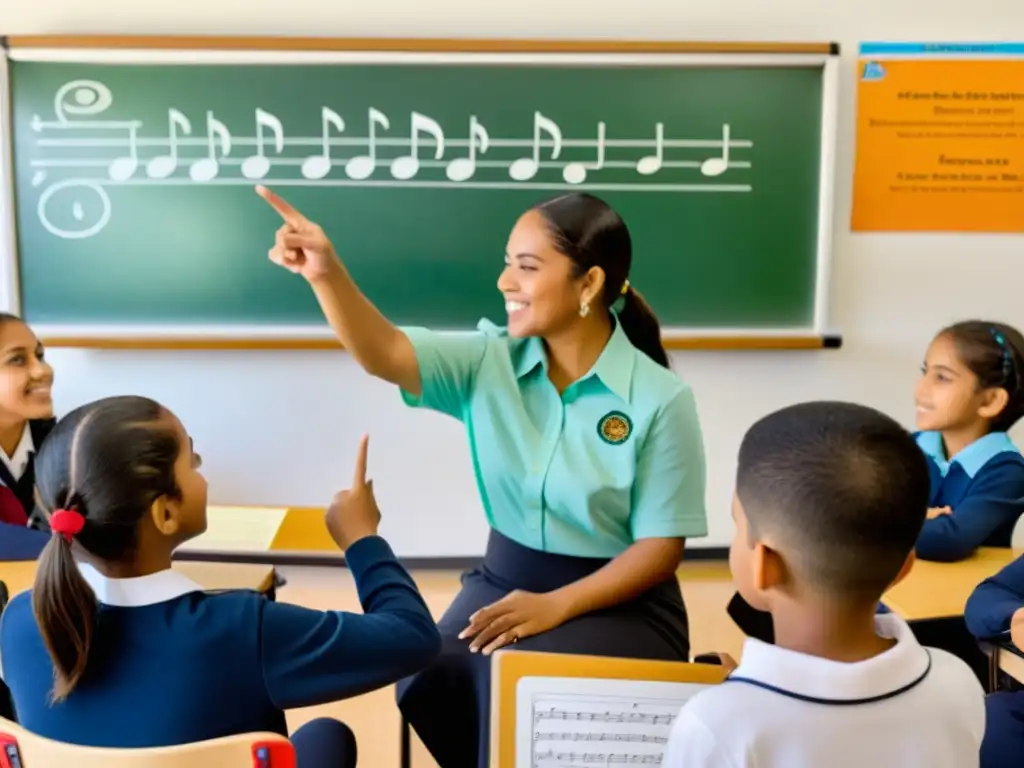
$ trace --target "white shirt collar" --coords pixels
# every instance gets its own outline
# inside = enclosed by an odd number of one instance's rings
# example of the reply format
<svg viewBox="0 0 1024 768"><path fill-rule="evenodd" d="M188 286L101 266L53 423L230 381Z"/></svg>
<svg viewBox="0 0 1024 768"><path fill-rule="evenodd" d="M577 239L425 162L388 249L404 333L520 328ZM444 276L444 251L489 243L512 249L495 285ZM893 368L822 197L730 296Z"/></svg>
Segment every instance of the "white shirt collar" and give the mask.
<svg viewBox="0 0 1024 768"><path fill-rule="evenodd" d="M105 577L91 565L79 562L79 569L83 577L92 589L101 604L116 607L143 607L169 601L193 592L203 592L203 588L178 571L170 569L139 577L117 579Z"/></svg>
<svg viewBox="0 0 1024 768"><path fill-rule="evenodd" d="M11 457L0 447L0 458L6 466L15 480L20 480L28 465L31 455L35 450L34 442L31 433L30 424L26 422L19 442Z"/></svg>
<svg viewBox="0 0 1024 768"><path fill-rule="evenodd" d="M879 655L861 662L849 663L824 659L770 645L754 639L746 639L740 664L730 677L743 678L800 697L833 701L860 701L896 693L920 680L930 667L930 657L927 650L919 644L906 622L892 613L874 617L878 636L897 640L893 647Z"/></svg>

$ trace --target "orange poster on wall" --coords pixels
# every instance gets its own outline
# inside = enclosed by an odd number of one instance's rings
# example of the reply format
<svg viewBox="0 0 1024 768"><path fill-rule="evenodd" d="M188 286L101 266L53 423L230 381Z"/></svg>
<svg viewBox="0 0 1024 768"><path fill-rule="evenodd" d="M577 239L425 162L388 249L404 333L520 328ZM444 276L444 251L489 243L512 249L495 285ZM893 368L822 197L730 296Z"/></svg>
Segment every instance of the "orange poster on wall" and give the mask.
<svg viewBox="0 0 1024 768"><path fill-rule="evenodd" d="M858 68L856 152L853 195L852 230L859 231L1024 232L1024 44L862 44Z"/></svg>

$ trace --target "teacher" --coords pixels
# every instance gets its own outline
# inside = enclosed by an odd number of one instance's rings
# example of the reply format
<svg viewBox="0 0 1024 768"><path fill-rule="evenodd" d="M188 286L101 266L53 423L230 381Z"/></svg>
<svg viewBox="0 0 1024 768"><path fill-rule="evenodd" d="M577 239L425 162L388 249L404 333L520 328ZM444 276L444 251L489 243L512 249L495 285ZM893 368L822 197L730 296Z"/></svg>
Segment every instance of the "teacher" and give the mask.
<svg viewBox="0 0 1024 768"><path fill-rule="evenodd" d="M511 232L497 286L506 301L507 327L481 321L475 333L446 333L393 326L356 287L323 231L274 193L259 186L258 192L282 217L270 260L307 279L339 341L368 373L399 386L405 403L450 415L466 425L478 488L491 530L482 566L463 575L461 590L438 624L445 642L442 656L434 665L398 685L399 708L442 768L487 768L489 755L490 653L500 648L680 661L689 659L688 618L675 573L687 538L706 535L705 462L701 430L691 389L670 371L656 316L628 280L632 244L626 225L611 207L591 194L575 193L554 198L523 213Z"/></svg>

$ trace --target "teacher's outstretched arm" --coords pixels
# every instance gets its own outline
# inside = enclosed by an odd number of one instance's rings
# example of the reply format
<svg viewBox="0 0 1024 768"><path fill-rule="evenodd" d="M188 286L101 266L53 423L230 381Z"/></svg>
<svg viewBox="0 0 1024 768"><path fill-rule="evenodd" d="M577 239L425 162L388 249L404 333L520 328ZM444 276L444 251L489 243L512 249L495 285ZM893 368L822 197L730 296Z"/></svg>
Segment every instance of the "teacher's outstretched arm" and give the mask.
<svg viewBox="0 0 1024 768"><path fill-rule="evenodd" d="M271 261L307 279L331 327L344 347L367 373L396 385L413 396L419 396L421 387L419 367L414 348L408 337L377 310L355 284L320 226L309 220L280 196L263 186L258 186L255 191L282 217L284 224L277 230L274 247L268 253Z"/></svg>

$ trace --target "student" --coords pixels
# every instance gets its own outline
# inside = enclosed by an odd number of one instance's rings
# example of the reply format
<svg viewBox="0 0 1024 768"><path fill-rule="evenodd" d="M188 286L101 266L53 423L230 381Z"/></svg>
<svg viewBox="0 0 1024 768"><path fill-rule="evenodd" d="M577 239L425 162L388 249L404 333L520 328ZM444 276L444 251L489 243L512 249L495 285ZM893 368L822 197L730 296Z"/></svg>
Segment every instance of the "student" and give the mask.
<svg viewBox="0 0 1024 768"><path fill-rule="evenodd" d="M427 408L461 421L467 431L482 505L490 530L484 563L464 575L459 593L438 623L445 643L439 661L397 687L401 713L442 768L490 765L490 653L505 646L532 651L688 661L688 617L676 574L688 538L707 535L703 438L692 389L670 370L657 318L628 279L632 261L631 237L624 220L606 203L590 194L572 193L550 199L521 214L508 237L504 267L494 269L508 316L504 328L482 320L475 332L451 333L392 326L357 288L322 230L269 190L259 192L283 218L270 259L307 279L343 346L368 373L398 386L408 406Z"/></svg>
<svg viewBox="0 0 1024 768"><path fill-rule="evenodd" d="M914 544L925 519L929 494L928 468L912 437L892 419L869 408L848 403L816 402L787 407L760 420L747 432L740 448L733 511L735 532L730 551L730 568L741 595L753 606L772 614L776 644L747 639L740 663L722 684L701 692L688 701L675 720L663 760L665 768L784 766L788 768L974 768L985 725L983 688L965 664L945 651L921 647L904 621L894 614L876 615L879 596L911 568Z"/></svg>
<svg viewBox="0 0 1024 768"><path fill-rule="evenodd" d="M972 635L979 640L987 641L1008 639L1019 649L1024 650L1024 557L1015 560L994 576L987 579L977 586L966 605L964 618ZM1024 690L991 693L986 702L986 728L981 750L981 768L1019 768L1024 750Z"/></svg>
<svg viewBox="0 0 1024 768"><path fill-rule="evenodd" d="M1012 531L1024 508L1024 458L1006 432L1024 413L1024 339L1016 329L1000 323L981 321L963 321L940 331L930 344L915 391L917 426L921 431L913 435L929 461L930 487L928 518L916 543L916 556L922 560L955 561L968 557L980 546L1010 547ZM726 611L748 636L772 642L771 617L752 608L736 593ZM971 653L962 641L971 642L961 627L921 627L930 641L963 655Z"/></svg>
<svg viewBox="0 0 1024 768"><path fill-rule="evenodd" d="M55 424L52 399L53 369L45 359L43 346L29 327L15 315L0 312L0 487L0 523L21 527L27 526L34 506L34 455ZM4 537L8 530L2 529L0 537Z"/></svg>
<svg viewBox="0 0 1024 768"><path fill-rule="evenodd" d="M939 332L929 347L915 392L918 429L915 440L928 457L931 480L930 510L916 547L918 558L949 562L966 558L981 546L1010 547L1012 531L1024 509L1024 457L1006 433L1024 414L1024 338L1016 329L1001 323L973 320L957 323Z"/></svg>
<svg viewBox="0 0 1024 768"><path fill-rule="evenodd" d="M105 747L149 747L181 744L252 731L286 732L284 710L330 702L385 686L428 665L439 652L440 637L417 587L377 531L379 517L370 482L365 481L366 441L361 445L353 487L335 496L325 522L354 576L365 614L318 611L270 601L249 590L210 595L170 566L174 548L205 531L207 483L198 470L200 460L179 420L157 403L141 397L113 397L82 406L60 421L42 448L36 464L40 504L54 533L41 557L33 591L14 596L0 620L0 672L11 690L19 722L34 733L64 742ZM350 763L351 734L344 725L317 720L292 735L302 768Z"/></svg>

